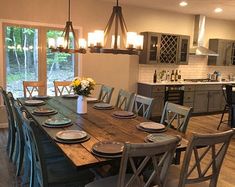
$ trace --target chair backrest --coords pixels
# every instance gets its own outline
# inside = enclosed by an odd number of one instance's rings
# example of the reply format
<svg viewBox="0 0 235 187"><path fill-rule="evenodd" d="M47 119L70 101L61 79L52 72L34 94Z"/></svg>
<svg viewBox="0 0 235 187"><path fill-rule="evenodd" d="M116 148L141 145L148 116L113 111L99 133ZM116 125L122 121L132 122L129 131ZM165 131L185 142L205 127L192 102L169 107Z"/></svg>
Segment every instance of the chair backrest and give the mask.
<svg viewBox="0 0 235 187"><path fill-rule="evenodd" d="M233 95L233 87L235 87L235 86L231 84L227 84L223 90L224 96L225 96L225 100L227 104L227 105L232 106L230 105L235 104L235 99Z"/></svg>
<svg viewBox="0 0 235 187"><path fill-rule="evenodd" d="M14 118L12 109L9 99L5 90L0 86L0 92L2 96L4 102L5 108L6 106L7 116L8 122L10 130L14 130L15 128L14 129L15 125L14 122Z"/></svg>
<svg viewBox="0 0 235 187"><path fill-rule="evenodd" d="M179 142L181 138L177 136L166 141L159 143L144 143L134 144L126 143L124 147L120 168L118 180L118 187L139 186L149 186L156 182L159 187L164 187L166 182L166 177L170 164L171 166L173 156L175 152L176 147ZM141 176L146 165L152 163L153 171L149 178L144 182ZM125 180L126 176L126 172L128 161L132 169L133 173L129 180ZM138 164L135 163L135 158L139 158L138 160Z"/></svg>
<svg viewBox="0 0 235 187"><path fill-rule="evenodd" d="M30 161L30 167L31 172L30 177L30 187L33 186L44 186L46 187L48 184L48 180L46 166L45 160L43 158L43 154L45 154L42 147L42 143L40 137L38 136L39 132L39 128L35 122L27 118L25 113L21 111L20 107L16 106L18 114L22 122L23 131L25 138L24 136L25 144L25 149L26 149L25 153L27 157Z"/></svg>
<svg viewBox="0 0 235 187"><path fill-rule="evenodd" d="M187 129L188 123L192 112L192 108L168 102L166 102L162 114L160 123L164 124L168 127L174 128L180 132L185 133Z"/></svg>
<svg viewBox="0 0 235 187"><path fill-rule="evenodd" d="M234 134L234 130L230 130L226 132L217 133L213 134L198 134L194 133L190 140L186 150L184 159L181 170L180 178L178 186L183 187L187 184L196 183L200 186L200 182L210 180L209 187L216 187L217 182L219 174L223 160L228 148L231 139Z"/></svg>
<svg viewBox="0 0 235 187"><path fill-rule="evenodd" d="M110 103L110 102L114 88L113 87L105 86L107 85L102 85L99 93L98 100L103 102Z"/></svg>
<svg viewBox="0 0 235 187"><path fill-rule="evenodd" d="M118 95L117 99L116 104L115 106L120 109L128 111L129 109L130 111L130 106L132 102L133 96L134 98L134 93L131 93L126 91L122 89L120 89Z"/></svg>
<svg viewBox="0 0 235 187"><path fill-rule="evenodd" d="M152 110L153 98L145 97L140 95L136 95L134 100L133 111L135 113L142 116L143 117L147 119L149 119L151 115Z"/></svg>
<svg viewBox="0 0 235 187"><path fill-rule="evenodd" d="M36 81L23 81L23 85L24 95L25 99L28 95L28 97L33 97L35 94L36 91L37 95L39 94L39 88L45 88L45 84L44 82Z"/></svg>
<svg viewBox="0 0 235 187"><path fill-rule="evenodd" d="M70 86L72 82L70 81L53 81L54 84L55 96L60 96L66 94L71 94L72 92L73 91L71 86Z"/></svg>

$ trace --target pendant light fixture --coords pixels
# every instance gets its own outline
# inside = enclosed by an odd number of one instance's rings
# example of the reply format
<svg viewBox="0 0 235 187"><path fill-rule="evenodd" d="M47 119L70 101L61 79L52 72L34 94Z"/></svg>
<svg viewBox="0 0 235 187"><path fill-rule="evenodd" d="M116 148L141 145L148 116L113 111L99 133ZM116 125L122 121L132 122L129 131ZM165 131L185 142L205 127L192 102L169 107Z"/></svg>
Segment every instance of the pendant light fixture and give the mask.
<svg viewBox="0 0 235 187"><path fill-rule="evenodd" d="M142 50L143 46L143 36L139 35L135 32L128 32L124 18L122 14L122 7L118 5L118 0L116 2L116 6L113 7L113 11L104 31L100 30L96 30L93 32L88 33L88 47L90 48L90 52L93 53L105 53L120 54L139 55L139 52ZM114 20L115 20L114 31L114 35L110 36L110 31L111 31ZM123 37L122 38L123 44L121 45L125 47L125 49L121 49L120 37ZM107 41L111 39L110 48L107 47ZM120 24L121 34L123 35L120 36L118 32L119 32L119 26Z"/></svg>
<svg viewBox="0 0 235 187"><path fill-rule="evenodd" d="M68 20L61 36L62 37L58 37L56 41L54 38L49 38L48 42L49 48L52 52L71 53L86 53L86 40L82 38L80 38L77 42L77 38L73 27L72 22L70 18L70 0L68 0L69 4L68 9ZM74 41L74 45L70 38L70 34L71 32Z"/></svg>

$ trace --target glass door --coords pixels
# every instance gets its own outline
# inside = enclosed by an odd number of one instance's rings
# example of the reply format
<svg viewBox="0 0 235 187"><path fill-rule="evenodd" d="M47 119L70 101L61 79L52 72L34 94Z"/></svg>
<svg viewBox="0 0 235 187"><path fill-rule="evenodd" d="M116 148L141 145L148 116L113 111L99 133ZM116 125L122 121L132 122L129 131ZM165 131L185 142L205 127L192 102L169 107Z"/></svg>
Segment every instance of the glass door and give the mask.
<svg viewBox="0 0 235 187"><path fill-rule="evenodd" d="M23 80L29 81L38 80L38 29L26 27L12 26L4 26L5 38L5 53L6 75L6 87L7 91L11 91L15 97L23 97L23 83L22 85Z"/></svg>
<svg viewBox="0 0 235 187"><path fill-rule="evenodd" d="M66 81L73 80L73 79L75 75L75 56L74 54L64 53L52 53L48 47L47 48L46 54L47 58L47 94L50 95L54 96L55 95L54 90L53 80L60 81ZM62 35L62 31L58 30L50 30L48 31L47 32L47 41L49 37L50 38L56 38ZM73 40L73 38L70 39Z"/></svg>

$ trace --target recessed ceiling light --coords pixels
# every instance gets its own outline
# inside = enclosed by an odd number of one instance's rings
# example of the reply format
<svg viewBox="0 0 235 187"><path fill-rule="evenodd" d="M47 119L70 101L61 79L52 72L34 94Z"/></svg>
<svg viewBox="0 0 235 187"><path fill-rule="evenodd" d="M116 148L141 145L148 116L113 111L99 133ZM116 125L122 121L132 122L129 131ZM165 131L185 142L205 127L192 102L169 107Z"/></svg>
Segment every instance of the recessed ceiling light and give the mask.
<svg viewBox="0 0 235 187"><path fill-rule="evenodd" d="M215 13L219 13L223 11L223 9L218 7L219 8L215 8L214 11Z"/></svg>
<svg viewBox="0 0 235 187"><path fill-rule="evenodd" d="M184 7L188 5L188 3L186 1L182 1L178 4L182 7Z"/></svg>

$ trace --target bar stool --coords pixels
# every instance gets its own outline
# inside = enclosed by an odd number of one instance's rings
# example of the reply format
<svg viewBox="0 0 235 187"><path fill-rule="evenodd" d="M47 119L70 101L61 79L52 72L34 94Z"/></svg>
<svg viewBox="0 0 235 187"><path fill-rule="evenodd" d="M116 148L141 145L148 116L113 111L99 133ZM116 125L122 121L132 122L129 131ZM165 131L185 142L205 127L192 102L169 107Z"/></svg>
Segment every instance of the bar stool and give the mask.
<svg viewBox="0 0 235 187"><path fill-rule="evenodd" d="M224 85L222 86L224 98L226 103L223 111L222 114L219 124L217 128L218 131L222 123L223 124L227 123L230 124L231 122L231 116L232 104L235 104L235 101L233 101L233 95L232 97L233 93L232 95L234 85ZM227 111L229 114L228 120L223 120L224 116L224 115Z"/></svg>

